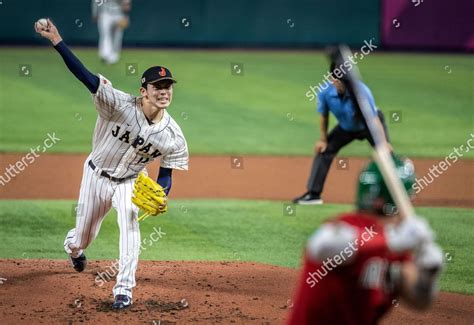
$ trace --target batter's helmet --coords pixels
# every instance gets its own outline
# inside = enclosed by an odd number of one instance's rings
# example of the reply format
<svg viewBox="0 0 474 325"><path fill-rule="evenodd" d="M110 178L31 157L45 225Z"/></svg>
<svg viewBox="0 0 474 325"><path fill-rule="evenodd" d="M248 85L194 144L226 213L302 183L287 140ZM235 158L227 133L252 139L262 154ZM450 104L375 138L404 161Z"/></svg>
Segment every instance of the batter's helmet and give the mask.
<svg viewBox="0 0 474 325"><path fill-rule="evenodd" d="M395 213L396 207L393 199L383 179L383 177L376 163L373 160L361 173L358 180L357 201L357 207L361 210L366 210L375 212L379 214L385 214L390 215ZM414 166L411 160L407 159L401 159L393 155L394 162L397 174L401 180L404 187L407 191L409 196L412 196L414 191L412 187L415 182Z"/></svg>

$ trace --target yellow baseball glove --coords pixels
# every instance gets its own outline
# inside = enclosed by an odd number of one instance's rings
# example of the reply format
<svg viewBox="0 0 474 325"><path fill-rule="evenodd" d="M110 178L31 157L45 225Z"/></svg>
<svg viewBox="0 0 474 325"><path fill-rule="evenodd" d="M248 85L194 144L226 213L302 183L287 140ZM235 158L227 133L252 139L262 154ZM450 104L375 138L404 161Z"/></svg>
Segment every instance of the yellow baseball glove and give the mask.
<svg viewBox="0 0 474 325"><path fill-rule="evenodd" d="M126 29L129 25L129 18L127 17L122 17L122 19L121 17L117 23L117 26L122 29Z"/></svg>
<svg viewBox="0 0 474 325"><path fill-rule="evenodd" d="M150 216L155 216L159 214L167 212L167 197L162 186L157 183L149 177L142 172L140 172L134 184L133 194L132 198L132 202L144 212L140 217L139 215L138 221L144 220Z"/></svg>

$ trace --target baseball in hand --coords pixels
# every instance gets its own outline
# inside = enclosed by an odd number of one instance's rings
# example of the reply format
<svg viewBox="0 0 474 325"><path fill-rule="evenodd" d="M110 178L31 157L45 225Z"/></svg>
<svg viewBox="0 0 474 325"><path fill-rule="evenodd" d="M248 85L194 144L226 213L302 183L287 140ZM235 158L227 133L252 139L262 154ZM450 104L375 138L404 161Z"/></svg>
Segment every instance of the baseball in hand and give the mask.
<svg viewBox="0 0 474 325"><path fill-rule="evenodd" d="M38 27L39 28L45 31L49 31L48 26L48 20L46 18L43 18L39 19L36 23Z"/></svg>

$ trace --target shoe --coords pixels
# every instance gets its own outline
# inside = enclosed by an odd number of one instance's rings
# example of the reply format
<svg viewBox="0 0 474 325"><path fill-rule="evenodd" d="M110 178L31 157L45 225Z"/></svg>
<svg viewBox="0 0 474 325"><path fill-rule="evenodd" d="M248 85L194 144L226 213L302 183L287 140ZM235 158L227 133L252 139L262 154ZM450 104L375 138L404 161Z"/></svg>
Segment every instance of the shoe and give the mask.
<svg viewBox="0 0 474 325"><path fill-rule="evenodd" d="M319 195L314 194L310 192L306 192L306 193L299 197L295 198L292 202L296 204L305 205L318 205L323 204L323 201Z"/></svg>
<svg viewBox="0 0 474 325"><path fill-rule="evenodd" d="M117 310L126 308L131 306L132 305L132 301L130 297L126 295L117 295L116 297L115 295L115 300L112 306L112 309L116 309Z"/></svg>
<svg viewBox="0 0 474 325"><path fill-rule="evenodd" d="M81 272L86 268L87 262L86 256L85 256L83 252L79 257L75 258L69 256L70 261L73 267L77 272Z"/></svg>

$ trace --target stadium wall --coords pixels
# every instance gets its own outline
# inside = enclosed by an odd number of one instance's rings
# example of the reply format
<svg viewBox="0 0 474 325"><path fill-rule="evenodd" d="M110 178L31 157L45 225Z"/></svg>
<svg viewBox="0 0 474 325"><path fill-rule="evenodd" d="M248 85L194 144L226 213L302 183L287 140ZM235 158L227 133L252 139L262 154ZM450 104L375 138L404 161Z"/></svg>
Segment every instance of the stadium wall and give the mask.
<svg viewBox="0 0 474 325"><path fill-rule="evenodd" d="M474 1L470 0L442 1L419 0L403 1L384 0L382 7L382 30L381 35L384 48L389 49L411 49L434 50L463 50L470 51L474 50L474 21L472 17L474 10Z"/></svg>
<svg viewBox="0 0 474 325"><path fill-rule="evenodd" d="M131 26L125 31L124 44L130 46L181 46L204 47L321 47L343 41L353 46L363 45L364 40L374 39L375 43L379 43L380 35L380 2L375 0L357 1L349 0L331 1L309 0L179 0L168 1L134 0L131 14ZM98 34L97 29L91 18L91 2L86 0L45 0L27 1L3 0L0 9L2 17L0 21L0 41L4 44L44 44L44 40L35 35L33 24L39 17L51 17L60 29L63 37L69 44L80 45L93 45L97 43Z"/></svg>
<svg viewBox="0 0 474 325"><path fill-rule="evenodd" d="M340 0L336 1L306 0L178 0L169 1L147 0L134 0L131 15L131 26L125 31L124 46L230 47L286 47L319 48L332 44L343 42L355 47L361 46L365 40L370 40L386 49L431 50L474 50L474 37L471 14L474 10L474 0L442 1L406 0L402 1L382 0ZM5 44L45 44L33 31L33 24L39 17L51 17L60 28L64 38L72 45L96 45L98 37L97 29L91 18L91 1L87 0L2 0L0 7L0 43Z"/></svg>

